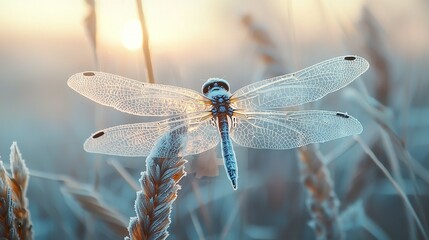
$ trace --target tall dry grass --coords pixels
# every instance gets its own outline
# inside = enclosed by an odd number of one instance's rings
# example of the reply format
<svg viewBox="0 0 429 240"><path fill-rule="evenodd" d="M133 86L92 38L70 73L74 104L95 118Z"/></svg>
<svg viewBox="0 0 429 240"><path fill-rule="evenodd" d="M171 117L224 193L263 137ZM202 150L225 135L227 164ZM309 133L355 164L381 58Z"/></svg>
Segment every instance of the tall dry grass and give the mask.
<svg viewBox="0 0 429 240"><path fill-rule="evenodd" d="M142 0L136 0L138 14L141 28L143 42L142 40L142 49L145 61L147 74L147 79L149 83L155 83L155 80L153 70L151 55L150 51L149 38L145 15L143 9L143 5Z"/></svg>
<svg viewBox="0 0 429 240"><path fill-rule="evenodd" d="M71 177L66 175L48 173L35 170L32 170L30 174L33 177L59 183L64 202L66 203L75 215L86 227L85 233L88 239L94 238L94 233L88 232L95 220L108 228L107 235L111 235L113 233L119 236L123 236L127 234L127 220L116 208L116 206L112 206L107 203L101 194L97 192L94 185L89 184L77 181Z"/></svg>
<svg viewBox="0 0 429 240"><path fill-rule="evenodd" d="M125 239L166 239L169 235L167 230L171 222L170 215L173 203L177 197L177 193L180 188L179 180L186 175L184 168L186 161L178 155L182 147L181 142L176 139L183 129L178 129L175 131L168 133L159 140L146 160L146 171L142 173L139 181L142 189L137 192L137 196L134 207L136 213L136 217L131 218L128 226L129 236ZM143 6L142 0L136 0L137 8L142 34L142 49L146 65L147 79L149 83L155 83L149 43L149 36ZM171 157L157 157L156 152L161 148L170 148Z"/></svg>
<svg viewBox="0 0 429 240"><path fill-rule="evenodd" d="M333 183L328 170L321 157L316 147L312 146L298 148L298 154L300 162L301 172L301 180L308 193L307 206L312 219L309 223L316 235L317 239L342 239L344 235L341 228L339 220L339 201L334 191ZM273 77L284 73L286 67L278 53L276 46L266 30L258 24L254 22L251 15L245 15L242 19L242 23L247 29L252 40L255 44L257 49L256 53L262 64L266 66L264 78Z"/></svg>
<svg viewBox="0 0 429 240"><path fill-rule="evenodd" d="M410 82L398 79L395 72L395 60L394 51L391 47L387 30L374 14L370 4L365 4L361 10L361 16L354 32L345 30L348 39L344 39L345 44L350 48L364 52L372 66L376 77L362 81L358 81L360 91L352 90L347 90L347 96L363 110L365 116L372 120L366 125L377 124L371 140L356 137L356 141L364 153L353 171L350 186L346 191L341 210L343 220L351 208L355 212L360 209L358 224L365 228L378 239L388 239L387 234L383 231L378 222L372 220L368 209L371 203L371 198L377 193L375 187L388 180L395 190L404 206L408 227L404 228L408 233L408 239L427 239L428 230L424 212L420 198L422 193L419 189L417 176L427 182L424 172L428 171L417 161L413 159L407 149L405 138L398 137L398 133L408 130L397 128L399 124L392 118L396 115L401 115L405 118L410 117L407 112L409 106L404 102L405 108L400 110L394 100L407 96ZM370 84L373 89L367 89L366 84ZM355 42L352 38L360 39ZM356 43L350 46L349 42ZM404 97L403 101L409 103ZM405 194L405 190L411 193ZM412 205L410 199L414 200Z"/></svg>
<svg viewBox="0 0 429 240"><path fill-rule="evenodd" d="M408 229L408 239L426 239L427 225L424 217L426 204L420 200L427 190L407 187L413 177L418 181L423 180L425 184L429 183L428 172L423 161L414 158L407 148L406 138L399 137L402 130L388 118L389 111L397 112L401 115L405 115L401 109L395 109L389 99L395 98L393 67L387 53L379 46L385 46L385 39L380 35L380 31L367 9L362 14L362 26L358 29L364 38L364 48L374 68L375 79L370 79L378 82L373 95L353 90L355 104L363 109L361 117L369 119L378 126L379 133L370 141L364 138L357 138L356 142L350 141L323 156L315 149L300 149L302 181L308 194L306 195L314 233L321 238L332 238L339 237L351 229L362 227L366 233L377 239L395 239L387 223L375 218L374 209L370 208L371 198L383 190L381 183L388 181L395 189L411 219L409 227L401 226ZM227 201L227 197L216 197L210 200L205 199L204 193L220 195L220 191L214 192L215 185L208 187L194 184L192 188L199 192L201 200L190 202L195 196L189 197L185 191L180 193L187 197L187 204L194 204L204 211L177 214L175 224L170 225L171 206L176 199L179 187L178 182L185 174L183 167L184 160L178 157L164 158L149 157L147 161L146 170L141 176L135 207L136 216L129 225L129 233L126 228L127 221L119 209L121 205L130 204L123 200L117 206L108 204L98 187L104 183L98 180L92 185L60 178L62 193L77 204L69 208L78 213L78 207L85 212L80 229L92 228L87 223L101 222L120 235L128 235L133 239L167 238L169 229L174 228L177 238L189 239L193 230L200 239L227 239L235 234L247 238L258 238L274 239L299 233L297 239L303 239L304 233L308 231L304 225L309 219L300 203L304 201L298 192L280 197L282 184L276 189L277 199L272 200L259 189L252 194L251 189L245 194L240 194L240 199L232 204ZM242 19L256 47L257 56L264 67L264 72L255 74L255 79L278 75L287 69L274 41L270 38L268 28L261 27L249 14ZM332 168L329 172L324 162L331 162L356 148L360 146L361 158L356 167L351 170L351 176L344 176L347 187L340 188L337 192L342 204L338 210L338 198L333 191L334 187L330 172L346 171L346 169ZM95 6L94 1L87 0L92 8L87 23L91 41L96 52L96 35ZM131 186L137 185L119 162L111 161L112 165ZM274 224L268 222L276 216L264 216L275 203L284 207L276 211L284 216L273 220ZM13 187L15 183L13 175L9 178L4 168L0 167L1 183L7 183ZM267 175L251 176L248 185L264 181ZM2 199L13 201L13 194L7 195L9 191L2 187ZM9 211L10 204L2 201L2 216L10 217L5 211ZM9 220L0 219L1 225L10 228ZM261 211L253 203L261 199ZM258 216L257 220L251 219L246 211ZM402 210L395 208L391 213ZM82 236L77 233L68 236ZM225 217L223 210L230 214ZM86 221L93 217L95 221ZM264 155L268 160L270 154ZM341 185L342 181L334 185ZM261 235L254 234L259 231Z"/></svg>
<svg viewBox="0 0 429 240"><path fill-rule="evenodd" d="M168 235L167 230L170 220L171 205L174 201L180 186L176 183L186 174L184 168L185 160L179 157L167 158L161 158L149 156L146 161L147 169L142 175L140 179L142 190L138 192L135 207L137 217L131 219L128 227L130 239L165 239ZM123 221L121 215L112 208L103 203L99 195L92 189L88 186L84 187L67 179L66 183L63 187L63 193L70 196L87 212L108 224L111 229L116 229L115 232L125 235L123 231ZM142 48L146 66L148 83L155 83L149 45L149 37L143 7L142 0L136 0L138 14L143 36ZM94 52L94 58L97 66L99 65L97 55L97 26L95 4L94 0L86 0L90 9L85 21L86 28L90 42ZM132 187L134 184L125 170L118 161L110 161L110 163ZM154 151L163 144L170 144L164 141L155 146ZM180 146L172 146L173 149L180 149ZM98 177L96 177L95 186L98 186L97 182ZM169 137L173 137L174 133L170 133Z"/></svg>
<svg viewBox="0 0 429 240"><path fill-rule="evenodd" d="M329 171L324 163L320 154L316 147L312 146L305 147L301 147L298 152L301 165L301 179L308 193L307 206L313 219L310 223L310 226L314 229L317 239L324 239L328 240L343 239L344 235L339 218L339 200L334 190L333 183Z"/></svg>
<svg viewBox="0 0 429 240"><path fill-rule="evenodd" d="M70 178L66 177L66 178L61 177L57 179L62 183L61 190L66 199L67 197L79 206L78 208L74 205L70 205L71 208L80 219L86 224L93 224L94 220L102 223L107 226L110 231L120 236L123 236L127 234L127 219L116 209L116 206L112 206L106 203L101 195L94 190L94 187L88 184L81 183L77 182ZM82 210L86 213L82 215L80 212ZM91 216L89 219L88 215Z"/></svg>
<svg viewBox="0 0 429 240"><path fill-rule="evenodd" d="M380 47L384 40L379 35L380 31L367 9L363 9L362 17L363 33L366 50L371 63L375 66L377 84L373 98L368 94L355 91L357 97L364 101L361 105L366 112L380 127L387 135L380 134L371 146L366 147L365 142L358 142L365 153L355 169L350 186L344 195L342 208L339 208L339 200L334 191L334 186L325 162L317 149L311 147L299 149L302 173L302 181L308 193L308 208L312 217L311 224L317 237L321 239L338 239L344 236L344 231L351 229L349 225L343 228L341 222L351 222L351 215L359 216L353 224L362 226L378 239L388 239L389 237L378 224L366 212L367 201L373 192L373 181L378 182L383 178L378 170L384 168L383 173L393 183L413 220L424 238L426 238L424 220L420 220L419 212L408 199L403 190L401 171L398 166L398 160L403 162L406 167L413 167L412 173L416 173L417 177L425 178L425 171L418 167L419 163L414 161L405 147L405 143L395 136L395 131L385 117L390 109L389 101L392 90L392 75L388 56ZM163 158L149 157L147 161L146 170L140 179L141 191L137 194L136 205L136 216L131 222L129 227L130 239L137 239L166 238L168 234L167 229L170 223L171 204L176 199L178 187L177 183L184 174L182 159L178 158ZM282 74L286 68L284 61L279 55L273 40L269 36L268 31L256 23L250 14L242 17L242 22L249 31L252 40L255 45L258 58L264 67L264 72L255 74L257 79ZM190 216L199 238L205 238L205 226L200 223L197 216L192 212ZM327 155L331 161L357 144L352 142L340 150L331 151ZM232 221L227 220L220 237L226 238L232 227ZM409 225L409 239L415 239L419 237L413 230L413 221ZM179 174L170 181L162 173L175 171ZM233 220L240 208L241 202L234 210ZM150 49L147 41L142 50ZM203 218L211 218L207 210ZM374 159L379 159L380 165L374 163ZM140 10L142 8L141 1L137 1ZM138 15L143 16L142 29L144 26L144 15ZM165 197L161 199L156 199L160 195ZM148 74L151 68L147 64ZM157 207L161 210L156 214ZM393 148L389 148L389 143Z"/></svg>
<svg viewBox="0 0 429 240"><path fill-rule="evenodd" d="M370 96L363 83L360 87L361 93L350 91L352 98L378 126L379 131L376 136L376 139L372 141L372 146L368 146L362 138L357 138L357 142L361 146L365 153L355 169L352 179L351 186L345 196L344 209L355 202L361 203L366 201L370 195L368 193L373 189L374 181L380 182L385 177L391 182L403 202L407 214L408 230L408 239L417 239L421 238L428 239L427 232L427 227L422 223L421 216L425 222L424 215L419 216L423 210L417 194L419 191L415 189L413 194L416 200L414 206L411 203L408 196L404 193L406 179L404 175L408 172L408 178L410 178L414 188L416 188L416 182L415 175L421 173L415 166L419 164L412 160L406 147L406 143L401 140L394 131L400 131L393 128L390 120L392 113L404 111L401 109L397 109L392 100L394 89L395 80L393 74L391 59L391 54L386 39L385 33L380 24L374 16L369 6L363 6L359 28L361 31L363 46L362 50L366 52L369 60L374 68L376 84L375 83L374 97ZM402 86L405 90L407 86ZM423 175L422 179L427 179ZM419 211L415 211L416 207ZM419 236L417 230L421 235ZM378 167L381 171L377 170Z"/></svg>
<svg viewBox="0 0 429 240"><path fill-rule="evenodd" d="M284 74L287 69L283 59L279 54L277 47L274 42L274 41L265 28L256 22L251 14L246 14L241 17L241 24L245 27L247 31L251 41L255 47L255 54L261 64L263 69L261 73L257 72L253 74L260 80L267 78L278 76Z"/></svg>
<svg viewBox="0 0 429 240"><path fill-rule="evenodd" d="M14 142L11 147L10 160L11 174L9 175L4 166L2 161L0 161L0 238L2 239L27 240L32 239L32 228L28 206L28 200L26 197L26 193L28 184L29 176L28 170L22 157L16 142Z"/></svg>

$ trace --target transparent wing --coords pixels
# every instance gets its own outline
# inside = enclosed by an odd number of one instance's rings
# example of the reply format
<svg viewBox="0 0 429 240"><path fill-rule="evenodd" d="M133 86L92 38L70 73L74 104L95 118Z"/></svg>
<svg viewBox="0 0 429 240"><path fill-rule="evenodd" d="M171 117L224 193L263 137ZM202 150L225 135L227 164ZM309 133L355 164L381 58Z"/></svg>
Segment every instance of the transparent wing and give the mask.
<svg viewBox="0 0 429 240"><path fill-rule="evenodd" d="M299 105L317 100L332 92L336 91L350 83L368 69L369 63L363 58L356 56L343 56L330 59L317 64L297 72L290 74L276 77L251 84L240 89L234 93L231 100L237 109L270 109L294 106Z"/></svg>
<svg viewBox="0 0 429 240"><path fill-rule="evenodd" d="M234 120L235 123L231 129L231 138L238 144L249 148L266 149L288 149L303 146L312 143L320 143L347 136L358 134L362 132L362 126L358 120L344 113L325 111L311 110L309 111L301 111L283 112L273 111L251 112L241 113L238 111Z"/></svg>
<svg viewBox="0 0 429 240"><path fill-rule="evenodd" d="M99 153L122 156L148 156L150 152L153 156L161 157L178 156L183 156L201 153L216 146L219 140L219 134L216 127L211 124L211 113L204 112L192 114L186 117L180 116L156 122L142 123L116 126L99 131L86 140L84 144L84 149L89 152ZM168 141L158 144L157 152L151 152L152 147L164 136L168 135L173 138ZM173 146L181 146L181 152L178 154L175 149L171 149Z"/></svg>
<svg viewBox="0 0 429 240"><path fill-rule="evenodd" d="M178 87L158 84L153 84L145 83L112 74L100 72L83 72L75 74L68 79L68 85L77 92L90 99L105 106L109 106L124 112L136 115L147 116L169 116L178 114L195 112L205 110L209 107L204 103L208 100L197 92L192 90Z"/></svg>

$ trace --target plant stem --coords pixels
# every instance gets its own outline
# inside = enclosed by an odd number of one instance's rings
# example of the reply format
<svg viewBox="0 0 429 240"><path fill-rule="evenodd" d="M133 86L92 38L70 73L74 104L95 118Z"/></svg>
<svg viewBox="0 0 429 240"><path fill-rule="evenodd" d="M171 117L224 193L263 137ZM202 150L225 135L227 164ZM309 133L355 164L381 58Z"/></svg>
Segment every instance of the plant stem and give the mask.
<svg viewBox="0 0 429 240"><path fill-rule="evenodd" d="M138 13L141 27L142 35L142 48L145 60L145 62L147 70L147 78L149 83L155 83L154 75L153 74L153 70L150 52L149 45L149 36L146 24L143 8L142 4L142 0L136 0Z"/></svg>

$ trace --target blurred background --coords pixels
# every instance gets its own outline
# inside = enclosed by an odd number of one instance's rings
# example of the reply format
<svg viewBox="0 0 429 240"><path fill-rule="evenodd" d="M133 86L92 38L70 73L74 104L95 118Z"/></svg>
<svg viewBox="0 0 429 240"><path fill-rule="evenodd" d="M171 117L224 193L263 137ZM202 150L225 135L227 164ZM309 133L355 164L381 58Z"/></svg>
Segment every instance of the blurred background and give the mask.
<svg viewBox="0 0 429 240"><path fill-rule="evenodd" d="M250 1L145 0L142 4L148 30L155 82L199 90L208 77L220 77L229 81L233 91L243 86L266 78L299 70L335 56L354 54L367 58L371 65L370 69L346 88L304 107L308 108L347 112L361 121L365 131L357 138L349 137L318 145L319 159L328 172L327 181L340 205L334 222L340 225L345 239L424 239L422 230L429 234L429 203L428 194L429 172L429 109L428 104L429 2L421 0L401 1L282 0ZM66 81L72 74L88 70L103 71L146 82L146 68L141 46L142 39L136 1L66 1L62 0L16 1L0 0L0 155L7 164L10 144L16 140L32 174L27 195L35 239L120 239L127 234L123 227L134 214L135 190L117 169L126 170L136 185L141 171L145 170L145 158L128 158L91 154L83 151L82 144L90 134L106 127L149 120L100 106L76 93L67 86ZM223 168L219 149L188 158L187 175L181 181L182 188L174 205L169 239L316 239L312 217L306 205L311 197L301 182L303 167L297 150L275 151L248 149L236 146L240 176L237 191L233 191ZM374 162L374 158L382 163L399 186L399 191ZM120 220L114 221L96 211L110 211ZM91 207L95 201L102 206L101 210ZM415 212L413 217L407 198Z"/></svg>

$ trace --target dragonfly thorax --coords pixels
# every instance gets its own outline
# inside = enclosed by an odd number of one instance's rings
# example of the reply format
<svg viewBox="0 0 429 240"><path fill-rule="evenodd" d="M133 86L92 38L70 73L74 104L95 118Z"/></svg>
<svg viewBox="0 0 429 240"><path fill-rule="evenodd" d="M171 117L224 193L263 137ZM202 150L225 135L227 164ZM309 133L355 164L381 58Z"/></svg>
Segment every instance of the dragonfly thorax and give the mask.
<svg viewBox="0 0 429 240"><path fill-rule="evenodd" d="M211 110L213 117L217 117L220 115L227 115L232 116L233 110L234 110L230 105L230 100L231 94L229 91L229 84L226 80L218 78L210 78L202 87L203 94L211 100L212 107Z"/></svg>
<svg viewBox="0 0 429 240"><path fill-rule="evenodd" d="M220 115L225 115L232 116L234 110L235 109L230 106L230 97L229 95L217 94L219 95L214 95L211 99L212 103L212 107L211 110L213 117L217 117Z"/></svg>

